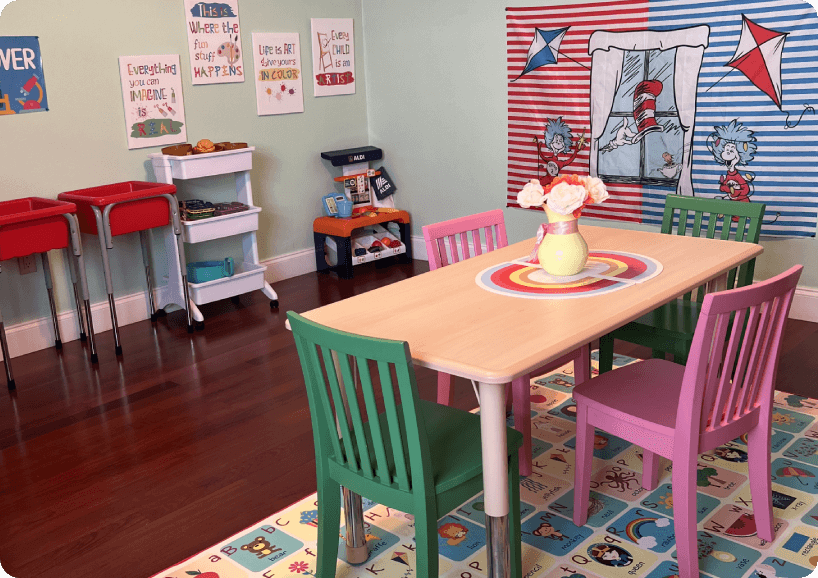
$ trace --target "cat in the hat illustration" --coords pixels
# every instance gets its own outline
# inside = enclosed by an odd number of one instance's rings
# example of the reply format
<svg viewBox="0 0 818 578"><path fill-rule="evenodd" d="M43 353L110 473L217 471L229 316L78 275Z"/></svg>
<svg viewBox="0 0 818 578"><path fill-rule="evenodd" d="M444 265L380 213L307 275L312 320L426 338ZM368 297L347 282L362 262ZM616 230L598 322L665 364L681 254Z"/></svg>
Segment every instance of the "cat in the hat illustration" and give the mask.
<svg viewBox="0 0 818 578"><path fill-rule="evenodd" d="M539 157L545 164L545 174L538 177L543 188L552 182L564 167L572 163L585 143L584 132L576 149L572 152L573 136L570 127L563 121L561 116L554 120L547 118L546 122L543 142L534 137Z"/></svg>

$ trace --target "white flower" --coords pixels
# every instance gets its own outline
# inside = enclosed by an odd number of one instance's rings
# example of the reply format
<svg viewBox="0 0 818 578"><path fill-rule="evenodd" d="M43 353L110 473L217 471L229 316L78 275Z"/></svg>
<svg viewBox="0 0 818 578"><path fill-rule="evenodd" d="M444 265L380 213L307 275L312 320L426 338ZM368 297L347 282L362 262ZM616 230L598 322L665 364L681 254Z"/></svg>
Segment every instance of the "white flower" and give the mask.
<svg viewBox="0 0 818 578"><path fill-rule="evenodd" d="M576 209L582 206L588 194L584 186L578 185L571 185L563 181L552 187L551 191L547 196L547 206L552 210L562 215L569 215Z"/></svg>
<svg viewBox="0 0 818 578"><path fill-rule="evenodd" d="M602 202L609 198L609 195L605 186L602 180L598 178L587 176L589 177L585 177L585 187L591 199L592 203L597 204Z"/></svg>
<svg viewBox="0 0 818 578"><path fill-rule="evenodd" d="M517 196L517 201L520 206L524 208L537 207L542 206L544 200L544 190L537 179L533 179L524 186Z"/></svg>

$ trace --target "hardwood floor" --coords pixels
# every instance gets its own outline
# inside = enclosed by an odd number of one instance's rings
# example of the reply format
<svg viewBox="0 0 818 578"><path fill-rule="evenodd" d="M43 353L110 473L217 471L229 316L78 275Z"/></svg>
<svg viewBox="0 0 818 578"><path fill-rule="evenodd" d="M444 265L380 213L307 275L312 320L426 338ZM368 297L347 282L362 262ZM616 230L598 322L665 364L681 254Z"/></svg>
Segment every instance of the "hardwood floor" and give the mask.
<svg viewBox="0 0 818 578"><path fill-rule="evenodd" d="M311 428L305 392L292 336L284 327L284 313L290 309L301 312L427 271L427 263L416 261L410 265L356 267L354 280L313 273L275 284L282 308L275 313L260 292L204 307L206 328L188 337L182 312L173 313L152 326L148 320L122 328L123 358L116 360L111 332L99 335L100 365L92 370L80 342L66 343L61 355L51 349L13 359L18 391L8 393L0 385L0 561L7 572L17 578L145 578L187 558L316 490ZM777 388L818 398L818 324L789 322ZM455 383L455 405L468 410L475 405L472 389L464 379ZM419 368L418 380L422 398L435 399L435 373ZM617 341L617 353L649 357L649 352Z"/></svg>

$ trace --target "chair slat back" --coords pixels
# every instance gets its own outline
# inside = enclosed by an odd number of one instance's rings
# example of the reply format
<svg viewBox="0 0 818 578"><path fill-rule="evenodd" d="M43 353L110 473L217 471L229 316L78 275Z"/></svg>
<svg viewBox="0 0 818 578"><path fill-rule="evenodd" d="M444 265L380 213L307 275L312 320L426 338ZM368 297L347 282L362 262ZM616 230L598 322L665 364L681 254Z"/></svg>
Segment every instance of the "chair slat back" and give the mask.
<svg viewBox="0 0 818 578"><path fill-rule="evenodd" d="M784 328L798 280L803 268L799 265L767 281L741 288L709 294L705 296L687 363L677 416L677 430L690 429L698 425L698 433L710 432L729 425L756 411L766 412L770 410L774 393L775 378Z"/></svg>
<svg viewBox="0 0 818 578"><path fill-rule="evenodd" d="M414 370L407 343L361 336L325 327L292 312L288 313L306 384L318 460L331 460L353 473L373 481L410 492L425 479L431 479L428 443L417 409L418 396ZM377 405L380 397L383 404L385 419L380 421Z"/></svg>
<svg viewBox="0 0 818 578"><path fill-rule="evenodd" d="M472 257L468 233L471 232L471 245L475 256L483 254L483 241L481 241L481 231L485 241L486 253L508 245L502 209L490 211L429 225L423 227L423 233L427 251L430 271Z"/></svg>
<svg viewBox="0 0 818 578"><path fill-rule="evenodd" d="M673 234L741 242L758 243L765 208L765 204L752 202L746 203L742 202L677 195L667 195L661 230L663 234ZM754 259L728 272L727 288L742 287L751 284L753 278L755 261ZM704 290L696 290L696 300L701 303L704 296ZM688 301L692 299L692 291L682 297Z"/></svg>

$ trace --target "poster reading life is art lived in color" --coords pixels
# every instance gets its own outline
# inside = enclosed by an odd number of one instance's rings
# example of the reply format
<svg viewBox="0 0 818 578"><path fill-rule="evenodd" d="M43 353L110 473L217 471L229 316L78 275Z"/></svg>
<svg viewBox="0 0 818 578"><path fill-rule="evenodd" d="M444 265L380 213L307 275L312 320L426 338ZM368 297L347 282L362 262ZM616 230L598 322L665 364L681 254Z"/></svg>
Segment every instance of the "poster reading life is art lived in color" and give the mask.
<svg viewBox="0 0 818 578"><path fill-rule="evenodd" d="M192 84L196 85L241 82L245 81L241 49L241 38L237 0L223 0L219 2L203 2L195 0L184 0L185 7L191 67Z"/></svg>
<svg viewBox="0 0 818 578"><path fill-rule="evenodd" d="M258 115L269 115L304 112L299 37L299 33L252 33L252 39Z"/></svg>
<svg viewBox="0 0 818 578"><path fill-rule="evenodd" d="M311 19L311 26L313 61L314 89L315 96L329 96L355 93L353 19Z"/></svg>
<svg viewBox="0 0 818 578"><path fill-rule="evenodd" d="M129 149L135 149L181 143L187 141L182 91L182 85L179 55L155 55L153 56L125 56L119 58L124 108Z"/></svg>

